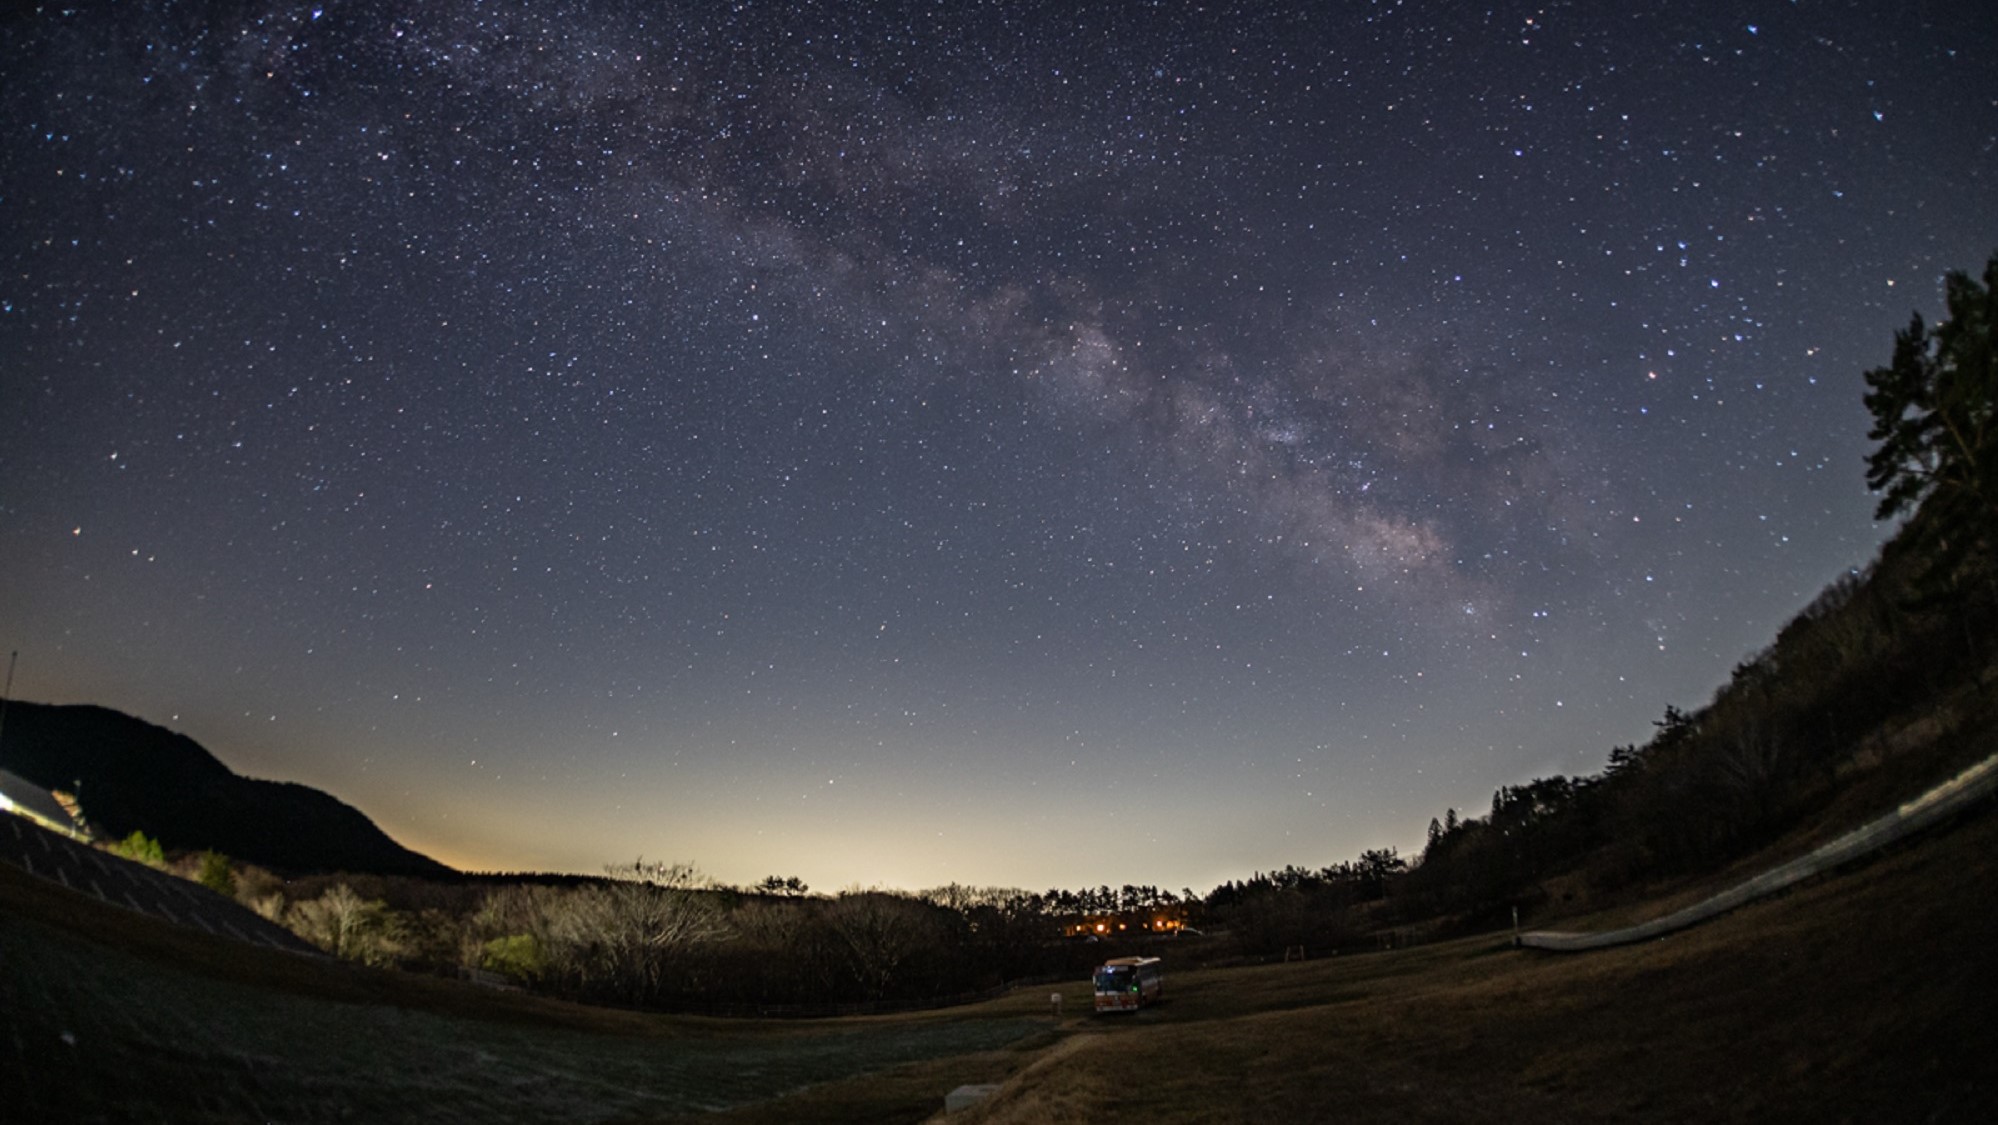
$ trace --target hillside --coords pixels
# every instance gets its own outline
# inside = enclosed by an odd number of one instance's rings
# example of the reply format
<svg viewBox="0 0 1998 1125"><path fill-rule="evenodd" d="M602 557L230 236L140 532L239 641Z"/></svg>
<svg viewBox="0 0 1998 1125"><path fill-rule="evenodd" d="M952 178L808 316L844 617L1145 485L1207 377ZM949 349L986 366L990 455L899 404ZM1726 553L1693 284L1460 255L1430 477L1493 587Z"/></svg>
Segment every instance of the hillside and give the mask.
<svg viewBox="0 0 1998 1125"><path fill-rule="evenodd" d="M0 766L45 787L76 792L97 836L117 838L142 830L169 850L211 850L285 874L344 872L448 878L456 874L451 868L397 844L357 809L306 785L241 777L191 738L107 708L12 702L0 738Z"/></svg>

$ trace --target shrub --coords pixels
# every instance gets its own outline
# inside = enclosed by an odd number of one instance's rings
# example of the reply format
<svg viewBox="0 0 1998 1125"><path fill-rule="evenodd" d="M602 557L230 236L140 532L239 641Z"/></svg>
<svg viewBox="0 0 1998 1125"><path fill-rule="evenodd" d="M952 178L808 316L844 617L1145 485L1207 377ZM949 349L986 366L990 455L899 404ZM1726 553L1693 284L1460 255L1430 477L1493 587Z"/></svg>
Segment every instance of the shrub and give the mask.
<svg viewBox="0 0 1998 1125"><path fill-rule="evenodd" d="M141 831L136 830L122 841L112 845L109 850L122 857L158 869L165 869L164 850L158 841L147 836Z"/></svg>
<svg viewBox="0 0 1998 1125"><path fill-rule="evenodd" d="M528 982L539 980L548 972L549 960L539 941L532 934L514 934L491 939L483 944L480 967L503 974L517 981Z"/></svg>
<svg viewBox="0 0 1998 1125"><path fill-rule="evenodd" d="M209 849L201 854L196 880L199 884L223 896L233 898L236 891L236 879L227 857Z"/></svg>

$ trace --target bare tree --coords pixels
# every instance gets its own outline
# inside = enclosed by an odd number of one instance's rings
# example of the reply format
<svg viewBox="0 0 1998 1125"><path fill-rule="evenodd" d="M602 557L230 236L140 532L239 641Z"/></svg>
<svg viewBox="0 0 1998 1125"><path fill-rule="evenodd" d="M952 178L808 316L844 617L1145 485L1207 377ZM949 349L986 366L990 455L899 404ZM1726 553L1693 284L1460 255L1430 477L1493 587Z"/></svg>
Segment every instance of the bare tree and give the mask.
<svg viewBox="0 0 1998 1125"><path fill-rule="evenodd" d="M338 883L317 898L293 904L285 914L285 924L296 933L338 957L377 965L390 964L401 948L400 931L395 918L383 902L365 900L345 883Z"/></svg>
<svg viewBox="0 0 1998 1125"><path fill-rule="evenodd" d="M643 860L606 869L614 878L609 884L584 887L542 904L547 913L547 952L555 966L585 988L604 988L637 1002L657 997L673 956L697 944L726 940L732 933L720 900L712 893L694 889L708 883L689 864L647 864Z"/></svg>
<svg viewBox="0 0 1998 1125"><path fill-rule="evenodd" d="M1787 757L1783 743L1770 729L1772 724L1759 712L1750 712L1730 725L1716 741L1713 763L1719 786L1725 798L1730 831L1753 830L1767 819L1778 796L1777 790L1784 774Z"/></svg>
<svg viewBox="0 0 1998 1125"><path fill-rule="evenodd" d="M873 998L888 994L898 972L911 957L934 941L938 933L931 907L918 901L878 891L846 892L827 906L824 917L848 953L857 979Z"/></svg>

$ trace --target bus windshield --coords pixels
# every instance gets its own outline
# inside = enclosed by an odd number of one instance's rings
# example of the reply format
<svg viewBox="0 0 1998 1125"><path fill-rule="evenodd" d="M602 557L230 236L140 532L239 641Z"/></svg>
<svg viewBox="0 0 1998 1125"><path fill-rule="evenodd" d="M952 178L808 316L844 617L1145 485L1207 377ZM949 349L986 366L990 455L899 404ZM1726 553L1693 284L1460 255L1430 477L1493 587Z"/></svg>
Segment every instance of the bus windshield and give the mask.
<svg viewBox="0 0 1998 1125"><path fill-rule="evenodd" d="M1136 982L1135 970L1127 966L1104 966L1097 969L1094 978L1094 985L1097 991L1114 991L1128 989L1134 986Z"/></svg>

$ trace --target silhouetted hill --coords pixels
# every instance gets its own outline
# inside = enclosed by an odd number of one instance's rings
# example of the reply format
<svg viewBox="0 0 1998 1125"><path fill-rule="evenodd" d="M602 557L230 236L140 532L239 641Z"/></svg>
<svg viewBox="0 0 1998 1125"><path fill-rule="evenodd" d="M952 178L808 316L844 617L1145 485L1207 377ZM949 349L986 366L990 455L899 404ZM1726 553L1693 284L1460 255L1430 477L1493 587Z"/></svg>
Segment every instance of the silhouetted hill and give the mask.
<svg viewBox="0 0 1998 1125"><path fill-rule="evenodd" d="M208 849L283 873L350 872L445 878L456 874L452 869L395 843L361 812L326 793L301 784L243 778L190 738L116 711L96 706L61 706L18 702L9 703L0 737L0 766L48 788L74 791L98 836L118 838L137 830L155 838L168 850Z"/></svg>

